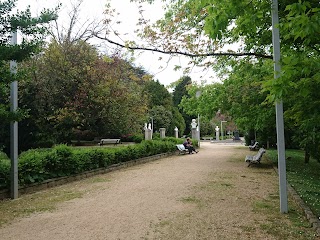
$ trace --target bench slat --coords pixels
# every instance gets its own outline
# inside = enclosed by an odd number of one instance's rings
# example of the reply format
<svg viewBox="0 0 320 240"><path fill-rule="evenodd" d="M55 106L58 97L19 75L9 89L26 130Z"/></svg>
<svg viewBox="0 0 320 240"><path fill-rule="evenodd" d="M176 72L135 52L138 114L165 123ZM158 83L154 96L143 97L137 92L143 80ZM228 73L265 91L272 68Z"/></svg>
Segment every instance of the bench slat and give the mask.
<svg viewBox="0 0 320 240"><path fill-rule="evenodd" d="M121 142L121 140L119 139L101 139L99 144L100 146L106 143L112 143L116 145L117 144Z"/></svg>
<svg viewBox="0 0 320 240"><path fill-rule="evenodd" d="M187 150L183 144L179 144L175 146L177 147L179 151L179 155L180 153L184 153L184 154L188 152L189 152L188 149Z"/></svg>
<svg viewBox="0 0 320 240"><path fill-rule="evenodd" d="M260 163L261 159L263 155L266 151L264 148L260 148L257 154L252 156L251 155L247 155L245 158L245 162L249 163L248 167L252 164Z"/></svg>

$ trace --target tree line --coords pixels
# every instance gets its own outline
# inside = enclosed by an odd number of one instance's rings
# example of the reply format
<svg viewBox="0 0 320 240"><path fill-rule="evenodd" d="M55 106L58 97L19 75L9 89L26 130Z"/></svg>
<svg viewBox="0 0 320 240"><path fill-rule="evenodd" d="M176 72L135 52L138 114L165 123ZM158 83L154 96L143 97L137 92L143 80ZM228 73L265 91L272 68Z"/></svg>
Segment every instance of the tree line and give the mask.
<svg viewBox="0 0 320 240"><path fill-rule="evenodd" d="M319 2L315 0L303 1L292 0L280 1L279 7L281 46L281 77L274 81L273 76L271 18L271 2L267 0L234 1L202 0L167 1L165 16L153 25L142 16L139 20L137 33L147 44L141 45L130 40L119 44L111 39L110 28L114 11L107 5L104 28L92 32L93 36L131 50L152 50L169 54L190 56L190 65L185 70L191 69L193 65L201 66L204 70L214 68L218 73L223 82L206 85L192 85L186 76L179 80L175 86L173 97L155 81L150 80L151 76L117 54L110 56L101 55L84 40L73 41L53 40L43 51L40 47L41 39L36 33L43 25L57 17L54 11L45 11L43 16L29 21L31 28L23 33L33 36L34 42L27 42L15 48L8 45L10 27L3 27L2 32L6 33L1 40L1 63L1 99L7 100L8 83L15 77L21 79L20 84L25 87L20 92L20 110L15 114L9 113L7 101L1 101L1 119L25 119L20 123L26 125L25 130L29 128L42 129L24 136L48 139L48 136L60 141L67 139L71 131L81 133L88 129L93 132L98 130L112 137L134 129L138 130L140 124L154 117L155 123L172 130L179 123L171 124L176 119L181 119L179 129L188 128L187 116L193 117L200 113L203 118L211 119L216 117L218 112L226 116L250 139L255 139L262 143L276 146L275 116L274 103L282 98L284 106L286 148L304 148L306 163L311 156L320 159L319 108L320 65L319 56L320 11ZM19 71L18 76L12 76L8 71L7 62L10 58L22 61L26 71ZM10 26L9 22L19 27L19 21L27 18L11 17L0 17L1 25ZM220 51L231 44L239 44L238 50ZM0 8L10 8L15 1L7 0ZM179 86L186 87L184 95L180 95ZM140 4L152 4L153 1L136 1ZM202 94L197 99L196 92L200 90ZM30 17L27 11L21 13ZM143 13L143 6L139 11Z"/></svg>
<svg viewBox="0 0 320 240"><path fill-rule="evenodd" d="M118 52L109 55L103 54L93 45L89 43L84 39L71 39L71 34L58 38L52 37L49 42L45 41L46 34L50 32L47 24L57 18L56 11L46 10L36 19L31 16L29 7L25 12L19 12L12 14L16 1L9 0L3 2L0 6L2 14L0 19L2 28L1 43L1 62L0 84L1 96L0 115L1 121L0 146L5 152L9 152L10 140L10 132L9 123L14 120L19 121L19 151L40 147L50 147L55 144L62 143L69 143L73 140L92 140L96 137L113 138L143 133L144 123L153 121L155 130L163 127L167 129L167 135L173 135L176 126L183 135L186 127L185 121L178 108L179 96L171 93L150 74L141 67L136 67L129 58ZM17 80L19 84L19 110L14 113L10 111L10 84L13 80ZM10 33L16 30L23 36L23 41L15 46L10 44ZM9 60L18 60L18 70L16 75L10 72ZM187 84L192 83L190 78Z"/></svg>
<svg viewBox="0 0 320 240"><path fill-rule="evenodd" d="M228 0L224 1L214 0L184 0L167 2L165 8L165 15L153 25L143 19L139 23L145 27L140 32L141 36L148 41L146 45L136 48L153 48L169 54L190 56L191 65L203 66L203 68L215 68L223 82L204 86L195 86L191 89L188 97L183 100L182 105L187 113L199 113L210 118L214 117L216 112L220 111L230 117L243 132L251 139L256 139L263 144L268 144L276 146L276 132L274 103L281 99L284 105L285 137L287 148L302 148L305 152L305 162L308 162L311 156L320 161L320 126L319 95L320 81L319 68L320 46L319 42L320 24L320 14L319 1L313 0L293 0L279 1L279 26L281 41L281 63L282 69L280 78L274 80L274 76L272 57L272 1L266 0L252 0L244 1ZM202 93L198 100L194 95L199 89ZM138 43L129 43L130 49L135 49ZM229 48L233 44L239 45L237 50ZM155 1L142 1L151 4Z"/></svg>

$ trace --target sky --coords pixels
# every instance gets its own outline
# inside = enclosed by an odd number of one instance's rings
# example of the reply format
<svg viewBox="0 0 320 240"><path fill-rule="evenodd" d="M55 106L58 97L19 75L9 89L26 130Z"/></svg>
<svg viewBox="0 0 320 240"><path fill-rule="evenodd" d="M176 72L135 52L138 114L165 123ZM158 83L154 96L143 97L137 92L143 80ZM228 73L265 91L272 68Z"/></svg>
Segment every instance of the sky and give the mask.
<svg viewBox="0 0 320 240"><path fill-rule="evenodd" d="M159 80L160 83L166 86L173 82L174 82L184 75L183 70L175 71L174 68L177 64L183 67L187 67L188 58L182 56L172 58L168 63L169 55L152 52L143 51L137 51L135 55L135 60L134 62L136 66L141 66L149 73L153 75L155 80ZM134 33L139 15L137 5L136 3L131 3L130 0L110 0L111 6L117 10L120 14L118 15L117 20L121 21L121 25L114 26L118 31L123 34L121 38L124 39L137 41L138 39ZM76 0L18 0L18 8L23 9L30 4L32 12L36 15L44 8L53 8L59 4L57 3L63 3L59 15L58 23L62 26L68 24L68 13L71 9L70 3L78 2ZM82 26L87 19L99 21L103 18L103 12L105 8L106 0L82 0L80 16L78 27ZM217 80L213 71L205 71L201 68L194 68L190 74L188 74L192 79L194 81L199 83L203 81L211 82ZM163 11L159 2L159 3L151 5L146 5L144 16L152 21L154 21L162 17ZM91 39L91 43L100 45L102 43L96 39ZM108 52L109 48L99 47L102 51ZM112 40L120 42L120 39L114 36ZM159 57L161 57L162 61L158 61Z"/></svg>

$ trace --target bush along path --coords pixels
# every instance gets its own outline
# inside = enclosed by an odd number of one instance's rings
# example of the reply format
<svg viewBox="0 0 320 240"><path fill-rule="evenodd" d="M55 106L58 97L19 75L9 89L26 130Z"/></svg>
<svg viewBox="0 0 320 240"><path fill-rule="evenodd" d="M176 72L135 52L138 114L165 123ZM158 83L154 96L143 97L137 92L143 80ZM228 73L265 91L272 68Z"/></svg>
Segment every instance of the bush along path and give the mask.
<svg viewBox="0 0 320 240"><path fill-rule="evenodd" d="M41 183L49 179L58 178L79 174L89 171L101 168L106 168L112 165L130 161L141 158L163 153L172 152L176 150L176 144L182 142L182 139L170 138L165 138L160 140L144 141L138 144L120 147L108 148L99 147L85 148L75 148L64 145L59 145L51 149L36 149L27 151L20 154L18 167L19 169L19 186L22 187L37 183ZM0 184L0 189L10 189L10 159L0 158L0 179L2 180Z"/></svg>

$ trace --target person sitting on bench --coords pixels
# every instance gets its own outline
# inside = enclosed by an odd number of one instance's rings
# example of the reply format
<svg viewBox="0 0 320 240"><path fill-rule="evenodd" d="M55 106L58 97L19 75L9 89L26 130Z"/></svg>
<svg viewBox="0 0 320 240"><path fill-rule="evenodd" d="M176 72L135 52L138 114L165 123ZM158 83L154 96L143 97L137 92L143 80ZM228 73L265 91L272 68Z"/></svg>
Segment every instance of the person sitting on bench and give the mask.
<svg viewBox="0 0 320 240"><path fill-rule="evenodd" d="M193 152L199 153L197 152L199 151L196 151L192 144L192 142L189 137L188 137L184 143L182 144L184 145L187 150L188 148L189 154L193 154Z"/></svg>

